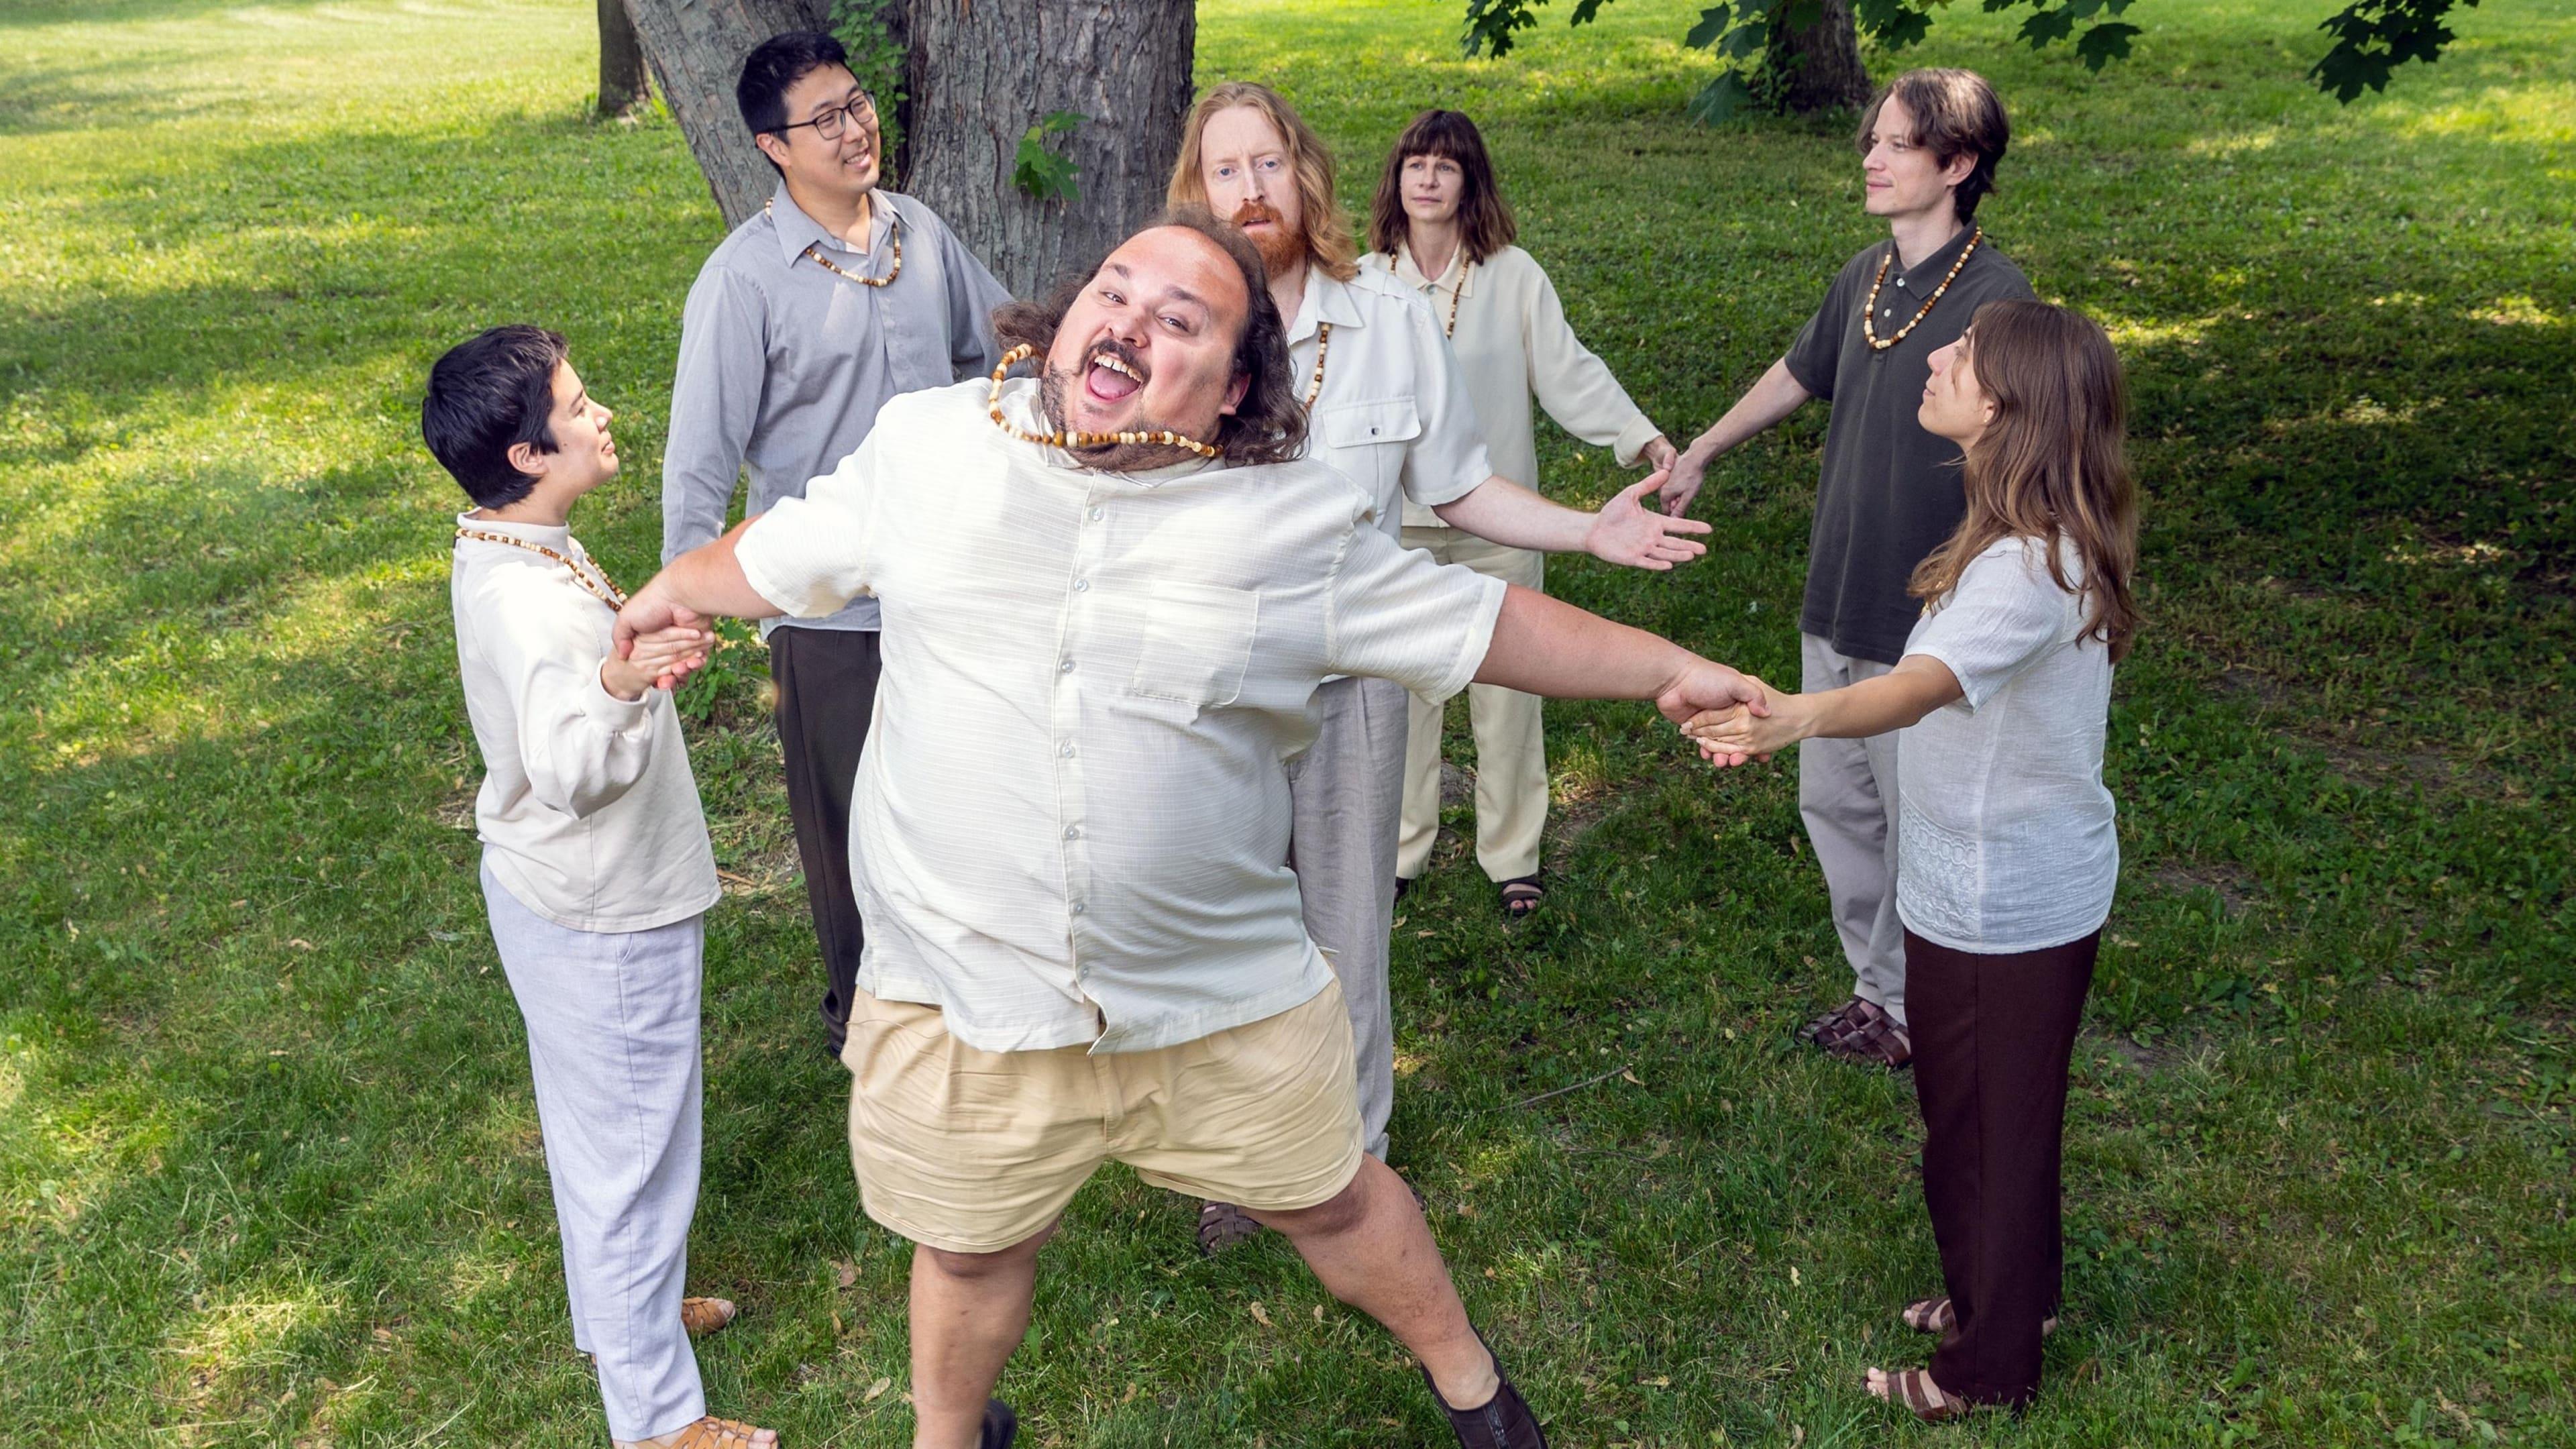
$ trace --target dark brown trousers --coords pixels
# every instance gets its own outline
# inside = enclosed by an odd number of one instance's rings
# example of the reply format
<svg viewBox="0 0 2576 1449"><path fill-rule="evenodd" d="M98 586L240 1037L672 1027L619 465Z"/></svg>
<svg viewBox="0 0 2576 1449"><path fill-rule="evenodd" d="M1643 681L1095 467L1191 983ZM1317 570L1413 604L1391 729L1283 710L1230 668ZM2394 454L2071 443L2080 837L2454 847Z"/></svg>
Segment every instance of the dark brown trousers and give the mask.
<svg viewBox="0 0 2576 1449"><path fill-rule="evenodd" d="M864 941L849 854L850 813L856 773L872 714L880 668L878 632L780 627L769 638L771 670L776 690L775 719L784 757L787 794L825 976L825 991L820 1002L828 1049L837 1056L844 1038Z"/></svg>
<svg viewBox="0 0 2576 1449"><path fill-rule="evenodd" d="M2060 1189L2062 1132L2071 1053L2098 951L2099 932L2060 947L2015 954L1975 954L1938 946L1908 931L1904 937L1913 1064L1926 1137L1923 1159L1925 1197L1956 1322L1933 1353L1931 1376L1945 1394L1979 1402L2026 1405L2036 1393L2041 1371L2041 1323L2057 1311L2062 1267Z"/></svg>

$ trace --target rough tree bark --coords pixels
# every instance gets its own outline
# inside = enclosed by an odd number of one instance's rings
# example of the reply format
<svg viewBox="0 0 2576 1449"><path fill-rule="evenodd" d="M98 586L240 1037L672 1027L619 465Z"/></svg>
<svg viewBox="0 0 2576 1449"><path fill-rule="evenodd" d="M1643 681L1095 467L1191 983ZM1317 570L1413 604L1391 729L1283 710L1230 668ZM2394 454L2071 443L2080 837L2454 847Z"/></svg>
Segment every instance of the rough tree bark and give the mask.
<svg viewBox="0 0 2576 1449"><path fill-rule="evenodd" d="M829 0L629 0L632 17L668 104L729 228L752 216L776 188L776 173L745 133L733 93L743 57L759 42L784 31L828 29Z"/></svg>
<svg viewBox="0 0 2576 1449"><path fill-rule="evenodd" d="M1822 0L1821 14L1815 23L1801 30L1776 25L1767 40L1764 67L1775 105L1785 111L1803 114L1865 107L1872 91L1848 0Z"/></svg>
<svg viewBox="0 0 2576 1449"><path fill-rule="evenodd" d="M597 107L600 116L624 116L650 95L650 81L642 47L624 0L596 0L600 48Z"/></svg>
<svg viewBox="0 0 2576 1449"><path fill-rule="evenodd" d="M1071 268L1086 265L1160 208L1192 94L1195 0L909 0L904 21L908 48L907 188L944 218L1016 295L1033 296ZM1033 125L1059 110L1084 116L1081 126L1049 143L1077 164L1078 200L1037 201L1012 184L1018 146Z"/></svg>

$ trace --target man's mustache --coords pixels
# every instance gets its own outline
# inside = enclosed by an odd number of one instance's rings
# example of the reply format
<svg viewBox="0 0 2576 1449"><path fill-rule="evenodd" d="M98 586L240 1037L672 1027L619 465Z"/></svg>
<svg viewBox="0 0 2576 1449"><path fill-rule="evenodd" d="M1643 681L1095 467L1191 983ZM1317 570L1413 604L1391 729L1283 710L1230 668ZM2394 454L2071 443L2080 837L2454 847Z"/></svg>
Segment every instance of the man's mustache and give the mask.
<svg viewBox="0 0 2576 1449"><path fill-rule="evenodd" d="M1241 203L1230 218L1231 223L1239 228L1258 222L1280 223L1280 214L1266 202L1256 197L1247 199Z"/></svg>

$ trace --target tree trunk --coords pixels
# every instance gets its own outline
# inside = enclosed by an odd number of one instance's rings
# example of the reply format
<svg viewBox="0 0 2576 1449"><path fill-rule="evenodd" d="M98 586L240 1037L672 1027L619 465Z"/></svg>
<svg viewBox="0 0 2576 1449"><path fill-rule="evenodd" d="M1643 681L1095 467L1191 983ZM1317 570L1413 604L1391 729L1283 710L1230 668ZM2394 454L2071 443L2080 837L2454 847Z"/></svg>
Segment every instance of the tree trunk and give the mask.
<svg viewBox="0 0 2576 1449"><path fill-rule="evenodd" d="M650 95L650 82L642 48L624 0L596 0L600 48L597 106L599 115L610 117L626 115Z"/></svg>
<svg viewBox="0 0 2576 1449"><path fill-rule="evenodd" d="M752 216L775 189L778 176L743 127L733 92L743 59L753 47L779 32L828 29L829 0L631 0L629 9L666 100L729 228Z"/></svg>
<svg viewBox="0 0 2576 1449"><path fill-rule="evenodd" d="M910 99L905 128L908 190L939 213L1017 296L1039 294L1070 269L1084 267L1160 209L1192 94L1195 0L910 0L905 18ZM1046 143L1076 164L1078 199L1040 201L1013 185L1018 147L1034 125L1060 110L1084 117L1079 127Z"/></svg>
<svg viewBox="0 0 2576 1449"><path fill-rule="evenodd" d="M1870 99L1871 87L1861 56L1850 0L1821 0L1821 14L1813 24L1798 30L1776 21L1766 43L1765 70L1775 105L1781 110L1801 114L1862 109Z"/></svg>

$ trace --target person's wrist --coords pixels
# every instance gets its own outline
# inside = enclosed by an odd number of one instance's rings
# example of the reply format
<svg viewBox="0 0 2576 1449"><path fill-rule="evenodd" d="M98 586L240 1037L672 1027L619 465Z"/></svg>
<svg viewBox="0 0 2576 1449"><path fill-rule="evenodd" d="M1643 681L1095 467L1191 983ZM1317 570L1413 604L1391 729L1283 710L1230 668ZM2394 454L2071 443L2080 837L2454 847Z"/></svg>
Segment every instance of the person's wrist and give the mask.
<svg viewBox="0 0 2576 1449"><path fill-rule="evenodd" d="M602 660L599 676L602 687L612 697L628 703L640 701L651 680L641 677L641 672L626 662L612 656Z"/></svg>

